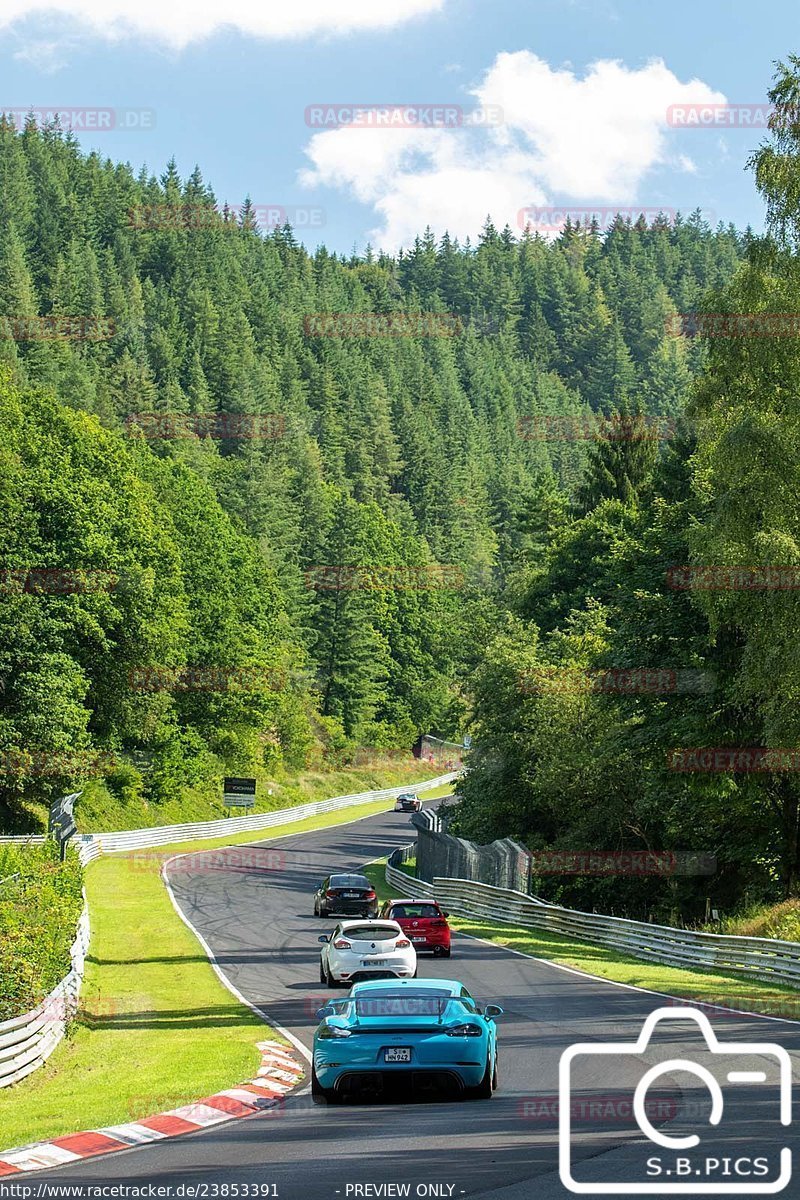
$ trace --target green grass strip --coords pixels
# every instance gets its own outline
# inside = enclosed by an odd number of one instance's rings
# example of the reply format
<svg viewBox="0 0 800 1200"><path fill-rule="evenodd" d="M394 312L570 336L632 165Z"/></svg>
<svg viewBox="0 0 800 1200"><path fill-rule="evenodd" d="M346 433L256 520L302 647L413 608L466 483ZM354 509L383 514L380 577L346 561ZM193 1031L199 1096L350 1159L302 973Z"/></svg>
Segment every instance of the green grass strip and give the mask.
<svg viewBox="0 0 800 1200"><path fill-rule="evenodd" d="M125 854L104 856L86 868L86 883L93 933L82 994L82 1013L68 1039L62 1043L44 1067L14 1087L0 1091L0 1150L73 1132L134 1120L192 1101L253 1077L261 1059L254 1043L276 1035L220 983L195 937L177 916L159 874L162 862L171 856L260 840L259 831L224 838L186 842ZM385 799L349 809L340 810L262 831L268 839L345 824L388 810L395 801ZM316 978L309 978L309 989L314 990Z"/></svg>

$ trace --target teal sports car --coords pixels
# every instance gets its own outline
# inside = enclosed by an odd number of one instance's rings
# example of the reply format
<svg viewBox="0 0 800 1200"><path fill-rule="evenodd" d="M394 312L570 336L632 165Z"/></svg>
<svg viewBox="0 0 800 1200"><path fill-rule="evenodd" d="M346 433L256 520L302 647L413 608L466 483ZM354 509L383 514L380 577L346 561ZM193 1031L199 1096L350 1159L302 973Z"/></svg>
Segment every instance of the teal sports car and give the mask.
<svg viewBox="0 0 800 1200"><path fill-rule="evenodd" d="M454 979L367 980L354 985L347 998L331 1000L315 1014L322 1020L314 1035L311 1091L316 1103L331 1103L349 1096L357 1098L384 1096L402 1085L420 1094L454 1088L461 1097L490 1099L499 1082L496 1019L504 1010L492 1003L481 1009L463 985Z"/></svg>

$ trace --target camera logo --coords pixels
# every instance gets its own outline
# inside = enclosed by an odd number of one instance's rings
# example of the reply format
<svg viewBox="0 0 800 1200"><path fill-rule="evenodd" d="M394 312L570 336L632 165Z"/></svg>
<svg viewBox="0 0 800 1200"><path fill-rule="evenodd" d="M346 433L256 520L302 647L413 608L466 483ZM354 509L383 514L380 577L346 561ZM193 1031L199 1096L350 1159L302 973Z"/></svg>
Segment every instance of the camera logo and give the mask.
<svg viewBox="0 0 800 1200"><path fill-rule="evenodd" d="M696 1009L663 1007L649 1015L636 1042L574 1044L562 1054L559 1069L559 1166L562 1185L571 1193L587 1195L775 1195L789 1184L792 1172L792 1153L786 1146L755 1150L752 1123L755 1105L768 1111L777 1128L791 1125L791 1059L785 1048L773 1043L720 1042L706 1016ZM587 1130L572 1128L576 1099L608 1086L609 1078L632 1088L631 1112L637 1126L635 1143L626 1142L625 1162L636 1175L630 1182L596 1177L609 1155L597 1152L597 1138L607 1136L609 1151L620 1146L619 1123L615 1134L602 1128L602 1106L597 1107L599 1128L592 1131L592 1155L579 1154L578 1136ZM681 1082L671 1082L683 1110L685 1132L670 1132L653 1124L647 1091L677 1075ZM659 1051L674 1051L677 1038L673 1027L667 1034L667 1022L692 1023L693 1042L684 1041L686 1024L681 1037L682 1055L660 1059ZM638 1150L644 1134L640 1164L630 1157L631 1144ZM687 1096L699 1094L704 1102L685 1104ZM698 1110L708 1127L699 1128ZM653 1039L660 1022L661 1040ZM741 1120L741 1134L737 1138L735 1127ZM686 1125L686 1113L695 1118Z"/></svg>

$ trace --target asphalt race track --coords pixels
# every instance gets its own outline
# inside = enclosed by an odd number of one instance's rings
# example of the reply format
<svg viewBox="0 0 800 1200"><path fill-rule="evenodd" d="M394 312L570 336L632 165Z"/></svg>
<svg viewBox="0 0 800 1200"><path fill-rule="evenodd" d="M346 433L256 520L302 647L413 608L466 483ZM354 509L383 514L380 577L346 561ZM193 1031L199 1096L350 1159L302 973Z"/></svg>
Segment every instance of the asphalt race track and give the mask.
<svg viewBox="0 0 800 1200"><path fill-rule="evenodd" d="M274 1184L281 1200L392 1200L399 1195L549 1200L570 1195L559 1179L557 1105L560 1054L572 1043L634 1042L646 1017L667 1000L565 971L467 937L454 936L451 960L420 957L420 975L458 977L480 1001L500 1004L500 1089L491 1101L460 1101L446 1097L419 1102L349 1104L313 1107L307 1092L290 1096L282 1107L228 1125L28 1177L30 1184L113 1183L208 1185L207 1197L225 1196L211 1185ZM387 813L335 827L261 844L270 852L243 856L241 847L213 852L216 865L226 854L229 865L206 871L195 854L190 869L173 862L169 877L181 911L208 942L225 977L265 1014L310 1048L318 1005L329 995L319 983L317 936L334 925L312 916L312 893L328 871L356 868L413 838L408 815ZM752 1055L737 1069L768 1073L767 1083L741 1082L733 1089L717 1071L726 1096L724 1119L716 1131L708 1127L709 1093L688 1071L671 1075L654 1090L664 1099L652 1110L654 1126L702 1135L701 1152L723 1163L714 1179L755 1197L759 1177L738 1175L733 1163L765 1154L773 1165L780 1147L798 1148L794 1130L780 1128L773 1060ZM642 1164L653 1154L662 1155L662 1181L677 1154L649 1143L634 1126L618 1097L629 1099L642 1068L620 1056L585 1061L576 1080L584 1095L599 1102L573 1111L575 1173L580 1179L619 1187L622 1181L640 1177ZM715 1014L711 1021L722 1042L779 1042L800 1064L800 1024ZM645 1064L702 1052L701 1040L673 1021L660 1034ZM409 1193L354 1189L365 1184L410 1184ZM800 1162L796 1178L781 1195L800 1198Z"/></svg>

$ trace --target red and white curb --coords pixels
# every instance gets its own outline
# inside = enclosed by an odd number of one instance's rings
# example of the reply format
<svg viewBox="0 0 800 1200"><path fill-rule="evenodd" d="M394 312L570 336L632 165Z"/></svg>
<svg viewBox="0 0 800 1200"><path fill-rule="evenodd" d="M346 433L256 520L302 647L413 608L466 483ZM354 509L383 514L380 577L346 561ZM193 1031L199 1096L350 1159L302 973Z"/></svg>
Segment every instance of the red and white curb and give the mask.
<svg viewBox="0 0 800 1200"><path fill-rule="evenodd" d="M263 1058L255 1079L184 1106L139 1121L72 1134L6 1151L0 1153L0 1177L56 1167L82 1159L127 1149L133 1146L177 1136L249 1115L279 1103L283 1096L300 1082L305 1070L284 1044L272 1041L257 1043Z"/></svg>

